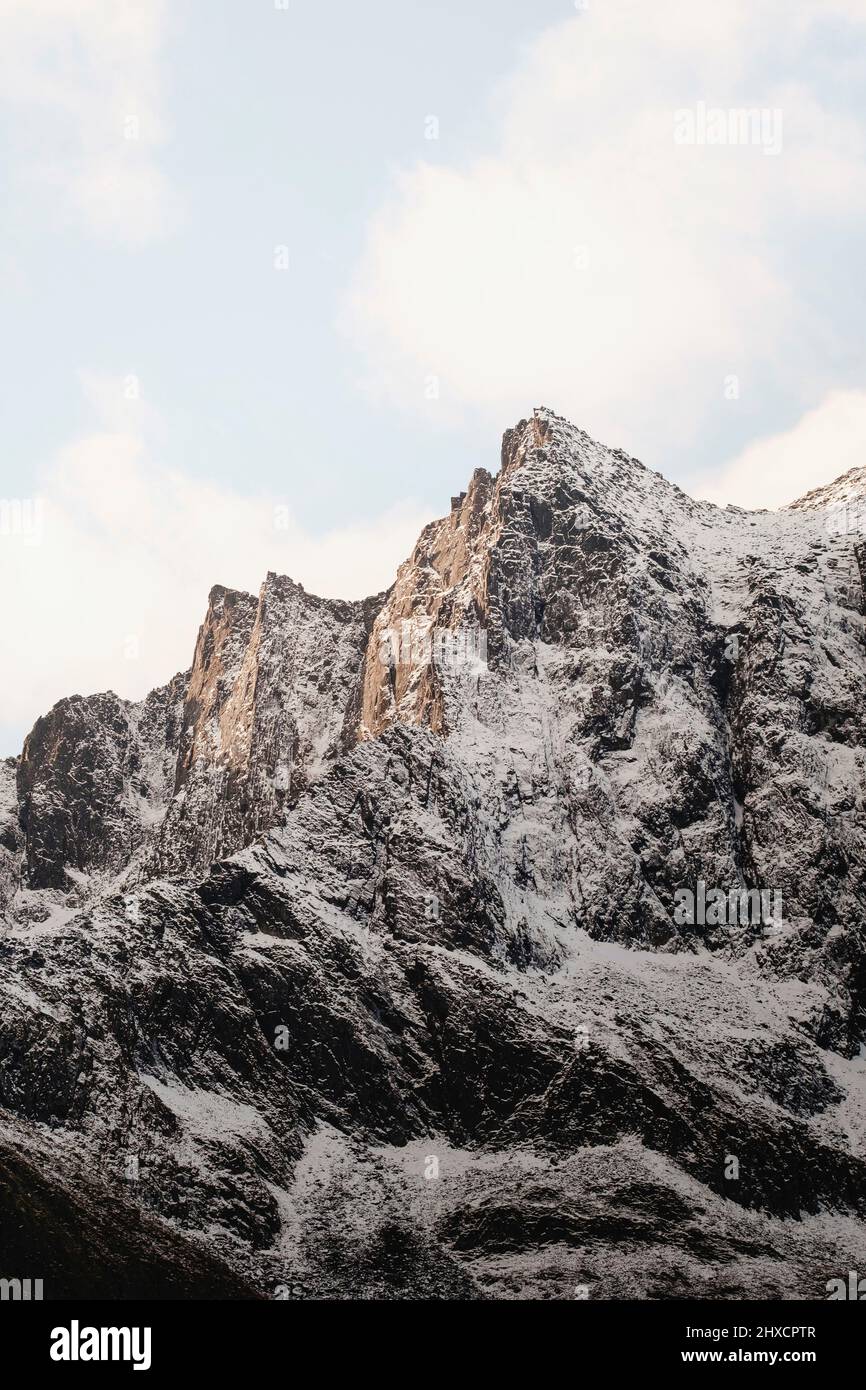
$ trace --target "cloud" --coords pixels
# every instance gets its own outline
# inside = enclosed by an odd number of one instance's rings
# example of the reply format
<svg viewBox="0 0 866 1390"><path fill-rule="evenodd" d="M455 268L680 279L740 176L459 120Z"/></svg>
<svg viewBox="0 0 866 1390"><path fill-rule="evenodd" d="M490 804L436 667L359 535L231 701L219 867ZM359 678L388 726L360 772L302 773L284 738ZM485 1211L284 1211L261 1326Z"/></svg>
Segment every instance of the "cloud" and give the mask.
<svg viewBox="0 0 866 1390"><path fill-rule="evenodd" d="M387 587L429 517L406 503L368 522L312 535L293 518L289 497L246 495L161 467L147 442L151 431L137 419L138 402L124 400L124 382L87 377L89 399L101 402L107 426L65 447L46 470L38 497L0 501L0 589L7 597L0 634L0 665L9 678L0 686L0 730L23 730L62 696L111 689L128 698L138 698L189 665L211 584L220 583L256 593L268 569L292 576L312 592L343 598L361 597Z"/></svg>
<svg viewBox="0 0 866 1390"><path fill-rule="evenodd" d="M0 52L0 93L13 111L13 167L20 178L57 193L64 214L97 238L136 246L167 234L180 215L177 195L158 164L158 151L166 137L159 56L166 28L164 0L137 0L133 3L101 0L0 0L3 43Z"/></svg>
<svg viewBox="0 0 866 1390"><path fill-rule="evenodd" d="M866 437L866 391L833 391L818 406L809 411L789 430L754 442L725 466L710 484L705 478L694 483L693 493L721 505L731 503L748 508L778 508L833 480L851 468L865 466L864 441Z"/></svg>
<svg viewBox="0 0 866 1390"><path fill-rule="evenodd" d="M854 117L826 107L814 80L814 24L829 17L851 28L824 64L863 61L866 6L858 0L791 6L784 0L690 0L606 0L542 33L519 69L497 93L500 127L496 149L468 162L428 161L398 175L390 201L375 213L345 308L344 323L368 362L367 388L406 409L423 408L418 378L438 376L443 409L476 414L495 429L543 400L601 438L665 464L667 448L688 446L721 406L727 376L737 373L753 390L804 398L817 375L807 347L824 327L799 283L804 233L820 246L820 227L861 222L866 212L866 139ZM699 106L780 114L780 128L756 123L751 144L675 143L677 113ZM787 76L782 85L767 77L768 63Z"/></svg>

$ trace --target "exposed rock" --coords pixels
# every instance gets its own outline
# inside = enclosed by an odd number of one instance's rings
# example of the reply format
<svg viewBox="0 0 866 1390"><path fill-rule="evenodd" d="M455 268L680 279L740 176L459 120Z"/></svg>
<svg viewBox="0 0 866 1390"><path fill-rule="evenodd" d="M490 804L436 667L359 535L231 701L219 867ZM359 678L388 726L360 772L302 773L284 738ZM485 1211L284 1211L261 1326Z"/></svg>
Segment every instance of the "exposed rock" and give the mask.
<svg viewBox="0 0 866 1390"><path fill-rule="evenodd" d="M129 869L162 817L169 800L180 731L180 708L187 677L179 675L167 686L153 692L139 705L122 700L110 693L88 697L73 696L56 704L48 715L38 720L26 741L16 771L21 824L24 838L24 883L31 888L77 889L89 876L114 877Z"/></svg>
<svg viewBox="0 0 866 1390"><path fill-rule="evenodd" d="M446 517L427 526L389 593L355 605L316 598L270 574L258 598L215 588L190 672L136 706L109 695L64 701L33 729L17 769L20 824L11 790L14 762L0 769L0 1113L19 1154L55 1185L53 1213L69 1202L76 1155L85 1156L125 1224L141 1218L167 1243L157 1279L192 1296L223 1277L270 1297L575 1297L822 1297L827 1280L866 1265L866 968L864 962L866 731L862 535L827 520L842 498L850 516L866 482L854 474L776 514L698 503L633 460L542 409L505 435L498 476L479 468ZM676 894L700 883L723 891L770 890L782 896L779 915L681 921ZM41 1201L27 1238L38 1242L56 1218ZM192 1241L215 1262L204 1275L187 1264Z"/></svg>
<svg viewBox="0 0 866 1390"><path fill-rule="evenodd" d="M373 613L381 600L347 603L316 598L290 580L269 573L257 602L249 596L217 588L212 591L207 617L200 632L184 709L184 723L174 791L151 866L153 872L172 873L206 869L213 860L244 846L278 822L282 812L340 751L356 694Z"/></svg>
<svg viewBox="0 0 866 1390"><path fill-rule="evenodd" d="M19 820L16 778L18 759L8 758L0 761L0 915L5 911L19 886L20 876L20 859L23 846L23 837Z"/></svg>

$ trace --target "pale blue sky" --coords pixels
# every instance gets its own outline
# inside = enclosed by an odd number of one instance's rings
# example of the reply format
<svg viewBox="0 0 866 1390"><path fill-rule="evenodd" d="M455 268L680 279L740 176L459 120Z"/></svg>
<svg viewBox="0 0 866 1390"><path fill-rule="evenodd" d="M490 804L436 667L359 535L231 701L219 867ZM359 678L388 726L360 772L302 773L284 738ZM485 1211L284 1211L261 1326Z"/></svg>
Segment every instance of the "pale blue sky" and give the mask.
<svg viewBox="0 0 866 1390"><path fill-rule="evenodd" d="M319 5L293 3L285 12L266 1L174 4L164 47L165 119L171 133L159 161L183 199L182 223L172 235L144 247L108 246L75 226L59 226L51 211L52 191L15 189L6 210L6 237L25 283L8 293L5 319L11 351L3 376L5 453L14 457L14 495L28 494L46 457L90 425L75 371L81 367L115 377L134 371L165 422L161 453L167 464L250 488L258 482L283 490L313 530L360 511L374 515L398 495L413 495L438 511L448 490L464 484L480 449L495 454L497 439L466 424L445 434L372 405L356 390L357 352L336 328L340 301L361 254L367 219L387 194L395 171L420 159L457 160L494 137L491 91L545 24L562 18L563 6L555 0L408 5L397 0ZM288 244L289 273L274 273L273 247ZM425 140L425 117L434 112L441 122L438 142ZM62 141L63 116L57 115L55 136Z"/></svg>
<svg viewBox="0 0 866 1390"><path fill-rule="evenodd" d="M187 663L211 582L255 585L273 567L323 591L354 595L384 586L423 520L442 513L476 466L497 467L500 432L542 401L690 488L747 505L776 505L862 461L866 408L863 248L866 217L866 0L587 0L469 0L465 3L276 4L269 0L0 0L0 72L3 337L1 498L44 498L46 523L36 545L0 535L0 584L14 610L0 632L0 752L14 752L35 717L63 694L111 687L134 699ZM702 104L726 110L752 107L781 112L783 148L677 146L675 114ZM290 528L274 529L275 505L290 508ZM289 269L274 268L275 247L286 245Z"/></svg>

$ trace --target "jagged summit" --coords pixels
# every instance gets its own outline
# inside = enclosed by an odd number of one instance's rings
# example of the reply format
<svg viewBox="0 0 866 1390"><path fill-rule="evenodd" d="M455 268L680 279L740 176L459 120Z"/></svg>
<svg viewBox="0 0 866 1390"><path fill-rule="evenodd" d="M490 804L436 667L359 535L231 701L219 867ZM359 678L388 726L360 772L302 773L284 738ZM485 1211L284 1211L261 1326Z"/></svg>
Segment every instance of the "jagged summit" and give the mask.
<svg viewBox="0 0 866 1390"><path fill-rule="evenodd" d="M852 468L828 484L810 491L789 505L793 509L819 509L828 510L847 502L856 501L862 503L866 502L866 466Z"/></svg>
<svg viewBox="0 0 866 1390"><path fill-rule="evenodd" d="M692 498L677 484L620 448L610 448L547 406L535 406L531 417L521 420L503 435L502 468L516 469L537 449L543 450L546 444L559 446L558 461L582 460L589 466L610 459L631 467L639 474L649 475L660 480L662 486L698 508L721 512L730 511L755 515L766 514L767 509L752 509L729 504L723 507L707 500ZM779 510L802 509L824 509L841 500L866 496L866 466L851 468L832 481L808 492Z"/></svg>
<svg viewBox="0 0 866 1390"><path fill-rule="evenodd" d="M292 579L269 571L257 596L215 584L190 668L140 705L106 694L60 701L27 739L17 773L25 887L66 887L79 898L88 875L186 871L240 847L275 823L285 807L357 740L377 736L394 722L424 724L443 734L463 719L462 699L449 702L450 675L426 655L423 630L475 634L489 667L502 670L522 642L539 640L565 650L582 646L585 671L600 657L595 637L616 609L619 628L643 652L654 621L693 593L717 637L744 619L760 573L782 578L790 591L825 551L820 513L857 489L866 470L853 470L825 488L813 491L784 512L804 519L794 532L775 523L774 515L701 503L621 450L610 450L545 405L504 433L498 473L478 467L446 516L427 525L388 592L354 603L317 598ZM851 545L827 563L849 597L860 581ZM81 789L91 785L90 766L98 768L87 812L74 809ZM590 629L587 618L599 605L604 609ZM609 706L616 709L622 692L613 691Z"/></svg>

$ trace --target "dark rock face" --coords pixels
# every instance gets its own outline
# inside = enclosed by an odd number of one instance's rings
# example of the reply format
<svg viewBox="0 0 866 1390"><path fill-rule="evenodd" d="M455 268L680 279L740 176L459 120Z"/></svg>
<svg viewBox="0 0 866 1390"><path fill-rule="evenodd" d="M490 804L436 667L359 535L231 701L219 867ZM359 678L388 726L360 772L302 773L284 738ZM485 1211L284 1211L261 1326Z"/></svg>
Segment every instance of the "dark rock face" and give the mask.
<svg viewBox="0 0 866 1390"><path fill-rule="evenodd" d="M85 698L75 696L61 702L36 724L27 739L17 769L17 786L24 848L23 877L30 888L66 888L79 876L118 874L130 866L167 805L180 730L180 703L186 678L177 676L170 685L153 692L138 706L109 693Z"/></svg>
<svg viewBox="0 0 866 1390"><path fill-rule="evenodd" d="M128 1238L117 1258L150 1288L196 1297L215 1286L272 1297L824 1297L826 1282L866 1263L866 1118L864 916L864 604L856 537L826 526L828 488L785 512L752 514L695 502L624 454L608 451L546 410L506 434L499 475L478 470L445 519L426 528L389 593L356 605L315 599L289 580L268 576L259 598L215 588L190 673L135 707L108 695L63 702L34 728L19 763L0 767L0 1135L50 1188L27 1213L26 1240L41 1252L55 1222L76 1228L75 1161L86 1161ZM724 890L773 889L783 906L771 919L680 920L676 895L699 884ZM87 1279L63 1241L52 1273L60 1294ZM139 1221L154 1262L140 1271Z"/></svg>
<svg viewBox="0 0 866 1390"><path fill-rule="evenodd" d="M60 1177L53 1158L40 1151L37 1137L28 1135L27 1152L0 1142L0 1227L3 1233L3 1271L34 1271L27 1277L41 1280L45 1299L254 1299L259 1296L253 1287L220 1260L218 1253L201 1249L195 1242L144 1214L121 1193L108 1194L104 1184L95 1184L90 1176L73 1165Z"/></svg>
<svg viewBox="0 0 866 1390"><path fill-rule="evenodd" d="M20 876L20 858L23 847L23 835L20 827L16 780L17 759L10 758L0 761L0 913L4 912L17 890Z"/></svg>

